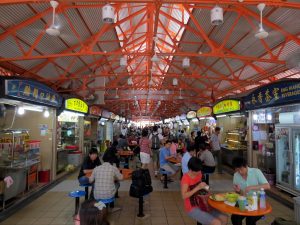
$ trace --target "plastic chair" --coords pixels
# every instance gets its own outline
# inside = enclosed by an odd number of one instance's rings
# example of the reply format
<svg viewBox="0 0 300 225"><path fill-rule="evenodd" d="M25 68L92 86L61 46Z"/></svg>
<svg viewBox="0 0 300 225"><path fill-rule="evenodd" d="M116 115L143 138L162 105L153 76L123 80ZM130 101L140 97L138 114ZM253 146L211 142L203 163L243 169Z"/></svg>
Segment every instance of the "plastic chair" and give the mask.
<svg viewBox="0 0 300 225"><path fill-rule="evenodd" d="M81 197L85 196L86 192L81 190L76 190L78 191L73 191L69 193L69 197L75 198L75 214L73 215L77 215L78 213L79 207L80 197Z"/></svg>
<svg viewBox="0 0 300 225"><path fill-rule="evenodd" d="M84 187L85 189L85 193L86 191L85 196L85 200L89 199L88 198L89 192L89 187L93 186L91 185L93 184L81 184L80 187Z"/></svg>
<svg viewBox="0 0 300 225"><path fill-rule="evenodd" d="M171 175L171 172L164 170L166 169L160 168L159 171L159 173L163 176L164 180L163 179L164 184L163 188L166 189L169 187L167 185L168 181L168 175Z"/></svg>

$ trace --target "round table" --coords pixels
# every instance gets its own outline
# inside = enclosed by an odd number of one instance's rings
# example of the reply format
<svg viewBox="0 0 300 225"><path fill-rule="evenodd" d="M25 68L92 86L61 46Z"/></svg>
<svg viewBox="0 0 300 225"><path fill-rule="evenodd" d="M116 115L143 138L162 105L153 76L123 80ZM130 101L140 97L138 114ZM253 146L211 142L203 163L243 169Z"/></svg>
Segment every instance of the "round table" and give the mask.
<svg viewBox="0 0 300 225"><path fill-rule="evenodd" d="M171 158L170 158L166 161L170 161L168 162L175 164L181 163L181 160L177 158L173 157Z"/></svg>
<svg viewBox="0 0 300 225"><path fill-rule="evenodd" d="M259 209L254 211L250 211L246 210L242 211L237 207L230 206L226 204L222 201L223 202L217 201L215 201L211 199L209 199L208 202L209 205L213 208L225 213L238 215L245 216L262 216L268 214L272 212L272 208L270 204L268 203L266 203L266 208L264 209Z"/></svg>

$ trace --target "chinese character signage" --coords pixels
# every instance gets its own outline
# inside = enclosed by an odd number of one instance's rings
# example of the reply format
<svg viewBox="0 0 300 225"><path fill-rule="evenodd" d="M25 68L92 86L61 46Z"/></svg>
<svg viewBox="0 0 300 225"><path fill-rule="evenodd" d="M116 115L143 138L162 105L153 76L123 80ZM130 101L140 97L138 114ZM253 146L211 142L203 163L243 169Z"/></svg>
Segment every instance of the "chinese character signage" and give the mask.
<svg viewBox="0 0 300 225"><path fill-rule="evenodd" d="M191 119L196 118L196 112L194 111L190 111L188 112L186 117L188 118L186 119Z"/></svg>
<svg viewBox="0 0 300 225"><path fill-rule="evenodd" d="M261 87L257 89L251 93L246 97L245 98L245 109L248 110L268 107L276 105L281 105L297 101L299 102L300 98L300 84L299 80L294 80L288 81L287 80L283 81L274 83Z"/></svg>
<svg viewBox="0 0 300 225"><path fill-rule="evenodd" d="M73 98L69 99L68 98L65 102L65 109L74 111L82 113L87 113L88 111L88 105L83 101L79 99Z"/></svg>
<svg viewBox="0 0 300 225"><path fill-rule="evenodd" d="M218 114L220 114L232 112L240 110L240 101L236 100L224 100L220 102L219 102L214 106L213 107L213 113L217 115Z"/></svg>
<svg viewBox="0 0 300 225"><path fill-rule="evenodd" d="M201 107L197 112L197 117L199 118L209 116L211 116L212 110L212 108L210 107Z"/></svg>
<svg viewBox="0 0 300 225"><path fill-rule="evenodd" d="M51 106L59 108L60 107L62 103L62 99L60 95L58 95L55 91L43 84L34 81L24 80L17 80L13 79L11 80L7 79L9 80L5 80L5 95L9 97L11 97L22 100L25 100L50 106Z"/></svg>
<svg viewBox="0 0 300 225"><path fill-rule="evenodd" d="M101 110L98 106L92 106L90 107L89 108L89 114L92 115L97 116L101 116L102 111Z"/></svg>

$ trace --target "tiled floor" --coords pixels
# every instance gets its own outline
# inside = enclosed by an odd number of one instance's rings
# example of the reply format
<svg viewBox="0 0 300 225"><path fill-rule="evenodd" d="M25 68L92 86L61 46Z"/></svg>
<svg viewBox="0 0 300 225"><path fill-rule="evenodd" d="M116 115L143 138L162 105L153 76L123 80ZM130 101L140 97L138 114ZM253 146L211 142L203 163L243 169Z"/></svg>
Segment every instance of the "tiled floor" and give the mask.
<svg viewBox="0 0 300 225"><path fill-rule="evenodd" d="M189 218L184 211L182 201L179 190L179 181L170 184L167 190L163 189L160 181L153 179L154 192L145 198L144 212L149 216L143 219L136 217L138 210L138 200L130 197L128 192L131 181L122 181L119 193L120 197L115 204L123 209L110 215L110 220L112 225L140 225L144 224L149 225L194 225L197 223ZM77 174L75 174L66 180L3 222L0 225L30 225L34 224L41 225L45 225L54 224L52 225L74 224L72 217L74 210L74 199L70 199L67 195L69 191L78 189ZM293 211L277 202L269 198L268 199L273 208L273 212L264 219L256 223L259 225L270 225L275 217L282 217L286 219L293 219ZM210 186L214 192L222 192L231 191L232 183L230 175L222 174L224 175L212 175Z"/></svg>

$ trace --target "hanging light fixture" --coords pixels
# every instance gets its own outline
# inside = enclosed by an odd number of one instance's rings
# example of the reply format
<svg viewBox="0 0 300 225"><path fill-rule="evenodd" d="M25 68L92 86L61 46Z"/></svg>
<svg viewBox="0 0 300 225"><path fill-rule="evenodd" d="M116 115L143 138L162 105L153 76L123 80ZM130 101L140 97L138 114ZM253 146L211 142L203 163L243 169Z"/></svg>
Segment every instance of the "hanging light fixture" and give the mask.
<svg viewBox="0 0 300 225"><path fill-rule="evenodd" d="M189 68L190 64L190 59L187 57L185 57L182 62L182 67L185 68Z"/></svg>
<svg viewBox="0 0 300 225"><path fill-rule="evenodd" d="M128 57L124 56L120 58L120 66L122 67L126 67L128 65L127 62L127 58Z"/></svg>
<svg viewBox="0 0 300 225"><path fill-rule="evenodd" d="M114 7L109 4L105 4L107 5L103 6L102 11L102 21L105 23L114 23L114 16L115 18L114 14L115 10Z"/></svg>
<svg viewBox="0 0 300 225"><path fill-rule="evenodd" d="M178 84L178 79L177 78L173 78L172 84L174 85L172 86L177 86Z"/></svg>
<svg viewBox="0 0 300 225"><path fill-rule="evenodd" d="M132 77L129 77L127 81L128 86L129 85L133 85L133 82Z"/></svg>
<svg viewBox="0 0 300 225"><path fill-rule="evenodd" d="M268 32L264 30L263 25L263 19L262 21L263 14L262 16L263 12L264 8L265 8L265 4L263 3L259 3L257 7L260 12L260 20L259 29L255 35L256 38L261 39L267 38L269 34Z"/></svg>
<svg viewBox="0 0 300 225"><path fill-rule="evenodd" d="M119 99L118 90L118 88L116 88L116 93L115 98L118 99Z"/></svg>
<svg viewBox="0 0 300 225"><path fill-rule="evenodd" d="M223 23L223 9L220 7L216 5L212 10L211 8L211 24L215 26L220 25Z"/></svg>
<svg viewBox="0 0 300 225"><path fill-rule="evenodd" d="M24 107L22 106L24 105L22 105L18 107L17 113L20 115L24 115L25 111Z"/></svg>
<svg viewBox="0 0 300 225"><path fill-rule="evenodd" d="M50 1L50 3L53 9L52 18L52 23L50 27L46 29L46 33L49 35L54 36L59 36L60 34L60 32L57 25L55 24L56 8L58 7L59 3L56 1Z"/></svg>
<svg viewBox="0 0 300 225"><path fill-rule="evenodd" d="M180 94L178 98L179 99L183 99L182 94L181 96L182 89L180 87Z"/></svg>
<svg viewBox="0 0 300 225"><path fill-rule="evenodd" d="M44 114L43 114L45 118L47 118L51 115L50 114L48 109L45 109L44 112Z"/></svg>

